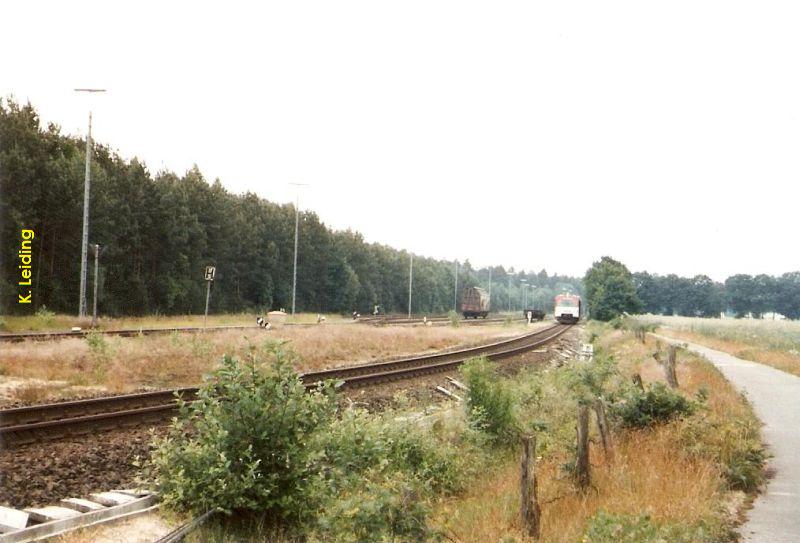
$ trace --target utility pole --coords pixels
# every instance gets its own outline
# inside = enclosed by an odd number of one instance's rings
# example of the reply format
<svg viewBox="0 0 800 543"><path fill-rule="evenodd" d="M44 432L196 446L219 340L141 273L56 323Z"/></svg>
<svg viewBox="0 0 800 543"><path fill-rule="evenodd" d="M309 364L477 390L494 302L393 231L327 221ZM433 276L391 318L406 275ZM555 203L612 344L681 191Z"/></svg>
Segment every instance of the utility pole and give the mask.
<svg viewBox="0 0 800 543"><path fill-rule="evenodd" d="M79 298L79 317L83 318L87 316L86 297L87 267L88 240L89 230L89 212L91 173L90 165L91 161L91 138L92 114L90 110L89 115L88 132L86 142L85 175L83 217L81 252L81 264ZM83 88L76 88L74 92L99 93L106 92L105 89Z"/></svg>
<svg viewBox="0 0 800 543"><path fill-rule="evenodd" d="M308 185L304 183L291 183L289 184L298 187L296 195L296 200L295 209L296 213L295 228L294 246L293 269L292 298L292 316L295 316L296 302L296 291L297 269L298 242L299 228L299 187Z"/></svg>
<svg viewBox="0 0 800 543"><path fill-rule="evenodd" d="M508 277L508 308L509 314L511 311L511 281L512 279L510 275Z"/></svg>
<svg viewBox="0 0 800 543"><path fill-rule="evenodd" d="M408 318L411 319L411 312L412 290L413 268L413 254L409 252L410 259L409 276L408 299Z"/></svg>
<svg viewBox="0 0 800 543"><path fill-rule="evenodd" d="M520 281L522 289L523 306L523 310L527 309L527 281L524 277Z"/></svg>
<svg viewBox="0 0 800 543"><path fill-rule="evenodd" d="M454 311L458 312L457 304L458 282L458 276L459 264L457 260L455 262L455 271L454 278L455 276L454 297Z"/></svg>
<svg viewBox="0 0 800 543"><path fill-rule="evenodd" d="M489 269L488 280L488 292L490 300L490 304L491 302L492 281L492 268L490 265Z"/></svg>
<svg viewBox="0 0 800 543"><path fill-rule="evenodd" d="M99 244L94 244L95 260L94 278L93 309L92 324L92 328L95 328L97 324L97 304L98 286L99 256L100 248Z"/></svg>

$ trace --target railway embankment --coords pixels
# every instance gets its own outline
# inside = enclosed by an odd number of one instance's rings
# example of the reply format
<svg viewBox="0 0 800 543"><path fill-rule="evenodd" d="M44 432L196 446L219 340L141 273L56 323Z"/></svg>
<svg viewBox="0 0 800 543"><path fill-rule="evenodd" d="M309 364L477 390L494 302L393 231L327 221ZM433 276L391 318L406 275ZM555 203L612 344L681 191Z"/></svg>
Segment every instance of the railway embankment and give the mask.
<svg viewBox="0 0 800 543"><path fill-rule="evenodd" d="M742 359L697 343L690 343L667 336L657 335L662 340L685 345L687 349L699 354L709 361L740 391L745 395L764 425L762 431L771 457L769 461L770 478L763 493L757 497L741 530L744 541L755 543L790 543L800 540L800 465L797 460L800 446L800 377L759 363Z"/></svg>

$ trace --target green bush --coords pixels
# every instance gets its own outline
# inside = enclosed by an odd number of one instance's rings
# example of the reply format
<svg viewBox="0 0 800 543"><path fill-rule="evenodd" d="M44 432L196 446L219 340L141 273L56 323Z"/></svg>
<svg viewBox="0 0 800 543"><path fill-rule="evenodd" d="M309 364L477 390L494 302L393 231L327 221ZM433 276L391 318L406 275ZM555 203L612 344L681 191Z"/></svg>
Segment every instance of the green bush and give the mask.
<svg viewBox="0 0 800 543"><path fill-rule="evenodd" d="M35 312L35 316L37 323L38 327L43 328L51 327L54 322L55 314L54 312L48 310L44 304Z"/></svg>
<svg viewBox="0 0 800 543"><path fill-rule="evenodd" d="M582 543L712 543L720 541L729 541L732 535L727 528L717 523L701 522L692 525L672 523L657 524L646 515L616 515L601 511L591 518L588 522L587 528L582 539Z"/></svg>
<svg viewBox="0 0 800 543"><path fill-rule="evenodd" d="M605 354L598 349L594 355L593 362L574 362L564 367L563 372L567 387L573 392L579 401L590 401L598 397L604 397L608 395L611 381L619 376L616 363L612 357Z"/></svg>
<svg viewBox="0 0 800 543"><path fill-rule="evenodd" d="M419 482L400 473L395 473L363 485L354 486L350 490L331 500L319 516L316 529L309 539L313 542L373 543L408 541L428 541L437 537L428 527L427 520L430 508L423 498L424 490Z"/></svg>
<svg viewBox="0 0 800 543"><path fill-rule="evenodd" d="M323 452L313 446L315 434L326 426L335 412L335 400L330 382L309 394L292 367L288 356L280 347L276 347L273 364L268 368L258 364L254 358L242 363L226 355L221 366L200 389L196 403L180 404L180 415L174 421L168 437L158 440L144 473L151 477L165 504L199 511L211 509L227 512L238 510L259 511L284 520L299 520L314 514L323 496L318 495L324 484L317 481L316 461Z"/></svg>
<svg viewBox="0 0 800 543"><path fill-rule="evenodd" d="M272 365L258 364L256 352L244 363L225 356L220 369L201 387L197 402L182 405L167 437L158 441L144 469L145 479L153 482L166 504L195 511L216 510L251 517L266 516L270 523L294 529L298 536L340 541L417 541L431 536L427 527L428 502L435 493L448 493L463 489L471 472L469 451L437 436L414 421L348 408L338 418L334 384L328 383L309 394L292 367L290 356L280 344L273 344Z"/></svg>
<svg viewBox="0 0 800 543"><path fill-rule="evenodd" d="M728 489L750 492L756 490L763 480L763 468L766 461L766 453L760 441L759 422L753 417L731 420L717 420L704 412L703 416L693 418L687 421L682 430L681 438L684 446L690 453L709 458L718 464L725 479L725 484Z"/></svg>
<svg viewBox="0 0 800 543"><path fill-rule="evenodd" d="M467 455L452 444L439 440L429 431L424 429L414 422L393 420L390 413L382 417L371 415L364 410L350 409L344 412L340 418L332 421L326 432L318 436L319 447L324 453L324 463L328 472L338 472L330 479L332 485L348 485L352 483L350 479L352 475L360 476L365 471L379 465L388 470L400 471L423 482L430 491L450 493L465 488L469 471L466 461Z"/></svg>
<svg viewBox="0 0 800 543"><path fill-rule="evenodd" d="M454 327L459 327L461 318L459 314L454 310L450 310L447 315L451 326Z"/></svg>
<svg viewBox="0 0 800 543"><path fill-rule="evenodd" d="M647 391L643 392L636 387L630 387L624 395L622 400L612 405L612 412L620 418L624 427L645 427L669 421L676 418L691 415L695 409L695 403L676 392L668 388L662 383L654 383L648 387Z"/></svg>
<svg viewBox="0 0 800 543"><path fill-rule="evenodd" d="M463 365L461 371L468 385L467 401L468 415L473 427L480 429L490 437L490 441L497 443L508 443L513 441L519 436L518 426L514 413L514 397L506 381L500 378L496 372L494 364L485 358L473 358Z"/></svg>

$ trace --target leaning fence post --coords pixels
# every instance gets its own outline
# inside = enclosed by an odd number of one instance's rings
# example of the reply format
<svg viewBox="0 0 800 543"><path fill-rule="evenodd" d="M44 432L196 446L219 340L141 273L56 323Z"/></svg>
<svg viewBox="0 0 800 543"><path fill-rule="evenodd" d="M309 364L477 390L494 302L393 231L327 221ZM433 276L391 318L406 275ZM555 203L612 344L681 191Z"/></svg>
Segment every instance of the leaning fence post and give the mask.
<svg viewBox="0 0 800 543"><path fill-rule="evenodd" d="M521 515L523 524L528 535L537 541L540 536L540 531L541 511L537 496L538 486L535 469L536 440L535 436L522 436L523 449L520 467Z"/></svg>
<svg viewBox="0 0 800 543"><path fill-rule="evenodd" d="M589 444L588 434L589 428L589 413L588 406L581 404L578 409L577 430L577 446L575 470L576 481L581 490L585 490L590 484Z"/></svg>
<svg viewBox="0 0 800 543"><path fill-rule="evenodd" d="M608 420L606 414L603 399L599 397L594 400L594 408L596 416L598 429L600 434L602 443L606 457L607 458L612 456L611 436L610 435Z"/></svg>

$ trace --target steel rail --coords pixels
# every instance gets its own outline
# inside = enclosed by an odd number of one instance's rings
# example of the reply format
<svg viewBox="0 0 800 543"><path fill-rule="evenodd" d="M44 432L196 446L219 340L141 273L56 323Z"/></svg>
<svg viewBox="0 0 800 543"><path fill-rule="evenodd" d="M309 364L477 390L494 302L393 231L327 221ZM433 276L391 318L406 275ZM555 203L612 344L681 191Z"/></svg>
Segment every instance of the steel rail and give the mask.
<svg viewBox="0 0 800 543"><path fill-rule="evenodd" d="M161 420L171 415L177 408L176 395L187 401L193 401L198 390L195 386L176 389L29 406L0 410L0 445L14 445L78 435ZM568 330L570 325L556 324L545 329L513 338L479 346L432 354L306 373L300 376L307 388L312 388L322 381L330 379L341 381L343 388L357 388L449 370L476 356L486 356L493 360L515 355L549 342Z"/></svg>

